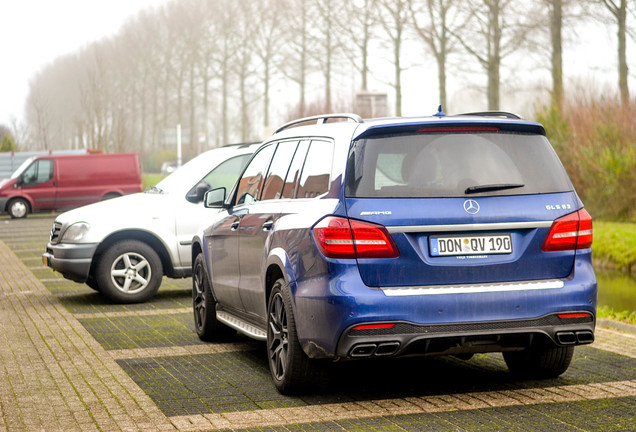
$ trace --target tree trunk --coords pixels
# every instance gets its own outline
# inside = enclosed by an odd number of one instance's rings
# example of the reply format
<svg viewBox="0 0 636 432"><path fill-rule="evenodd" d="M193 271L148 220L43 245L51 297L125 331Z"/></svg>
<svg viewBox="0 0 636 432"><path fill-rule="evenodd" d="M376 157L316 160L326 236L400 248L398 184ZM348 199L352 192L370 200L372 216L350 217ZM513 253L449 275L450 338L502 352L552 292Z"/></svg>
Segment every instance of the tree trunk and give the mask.
<svg viewBox="0 0 636 432"><path fill-rule="evenodd" d="M619 87L621 102L624 105L628 105L630 97L629 95L628 80L628 68L626 54L626 21L627 15L626 11L627 5L627 0L621 0L619 8L617 11L618 35L618 52L619 74Z"/></svg>
<svg viewBox="0 0 636 432"><path fill-rule="evenodd" d="M552 67L552 81L551 104L561 112L563 103L563 71L562 48L562 27L563 23L562 10L562 0L551 0L551 18L550 28L552 51L551 59Z"/></svg>

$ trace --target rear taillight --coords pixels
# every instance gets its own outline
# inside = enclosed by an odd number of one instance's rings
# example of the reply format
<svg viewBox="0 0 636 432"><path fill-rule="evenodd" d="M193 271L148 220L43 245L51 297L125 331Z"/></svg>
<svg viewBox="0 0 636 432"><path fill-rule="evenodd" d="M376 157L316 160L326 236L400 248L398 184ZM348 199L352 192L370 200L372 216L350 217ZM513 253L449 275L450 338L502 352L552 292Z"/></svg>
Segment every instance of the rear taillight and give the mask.
<svg viewBox="0 0 636 432"><path fill-rule="evenodd" d="M318 223L313 230L317 245L325 256L331 258L393 258L399 256L399 252L386 228L380 225L338 217L327 217Z"/></svg>
<svg viewBox="0 0 636 432"><path fill-rule="evenodd" d="M567 215L555 220L543 245L542 250L546 252L580 249L583 249L591 247L593 239L592 218L584 208L578 211Z"/></svg>

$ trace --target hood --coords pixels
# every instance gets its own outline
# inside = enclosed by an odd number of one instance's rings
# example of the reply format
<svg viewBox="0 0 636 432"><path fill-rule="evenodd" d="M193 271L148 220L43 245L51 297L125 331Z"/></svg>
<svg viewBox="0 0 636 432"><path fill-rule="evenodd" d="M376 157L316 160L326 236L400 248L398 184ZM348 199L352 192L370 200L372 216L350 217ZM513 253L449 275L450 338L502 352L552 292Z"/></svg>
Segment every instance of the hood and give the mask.
<svg viewBox="0 0 636 432"><path fill-rule="evenodd" d="M0 179L0 190L8 184L12 182L12 179L8 178L4 179Z"/></svg>
<svg viewBox="0 0 636 432"><path fill-rule="evenodd" d="M162 217L171 212L173 205L171 204L174 199L173 195L167 194L136 193L108 200L102 201L74 209L63 213L56 218L57 223L68 224L79 222L89 222L93 227L118 225L124 223L129 226L143 225L146 221Z"/></svg>

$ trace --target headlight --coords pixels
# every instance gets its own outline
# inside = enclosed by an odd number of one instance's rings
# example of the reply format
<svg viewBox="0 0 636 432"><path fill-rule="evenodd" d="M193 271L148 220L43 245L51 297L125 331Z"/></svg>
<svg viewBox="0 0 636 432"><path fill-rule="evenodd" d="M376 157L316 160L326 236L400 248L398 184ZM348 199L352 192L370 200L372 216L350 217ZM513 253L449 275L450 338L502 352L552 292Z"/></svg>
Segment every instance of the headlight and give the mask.
<svg viewBox="0 0 636 432"><path fill-rule="evenodd" d="M65 231L62 237L61 242L79 242L85 235L89 231L90 227L89 223L83 222L78 222L68 227Z"/></svg>

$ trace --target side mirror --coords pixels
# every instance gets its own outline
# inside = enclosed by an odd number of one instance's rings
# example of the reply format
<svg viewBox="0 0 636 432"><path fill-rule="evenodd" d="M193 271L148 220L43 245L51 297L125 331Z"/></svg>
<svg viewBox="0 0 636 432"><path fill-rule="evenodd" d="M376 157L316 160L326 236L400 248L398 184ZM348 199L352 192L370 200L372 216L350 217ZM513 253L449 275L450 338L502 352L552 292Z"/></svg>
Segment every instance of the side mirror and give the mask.
<svg viewBox="0 0 636 432"><path fill-rule="evenodd" d="M201 184L196 186L196 188L187 195L186 198L188 201L196 204L202 202L204 199L205 193L209 190L208 186L204 184Z"/></svg>
<svg viewBox="0 0 636 432"><path fill-rule="evenodd" d="M206 192L204 196L204 204L205 208L223 208L226 197L226 190L223 186L222 188L213 189Z"/></svg>

